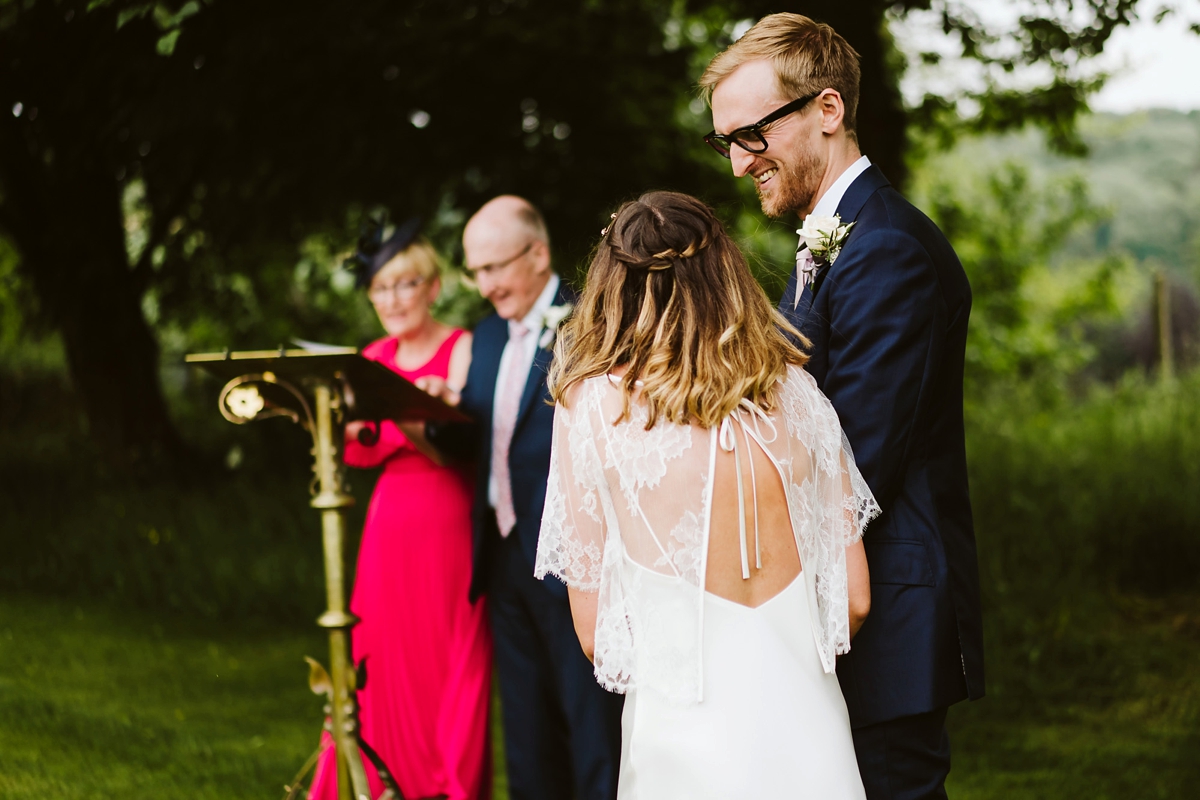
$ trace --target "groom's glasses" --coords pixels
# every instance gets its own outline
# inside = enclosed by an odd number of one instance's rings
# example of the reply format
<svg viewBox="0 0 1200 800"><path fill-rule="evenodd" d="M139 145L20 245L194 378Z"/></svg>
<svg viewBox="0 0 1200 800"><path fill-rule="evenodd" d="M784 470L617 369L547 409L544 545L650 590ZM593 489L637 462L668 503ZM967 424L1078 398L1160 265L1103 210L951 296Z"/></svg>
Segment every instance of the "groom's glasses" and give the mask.
<svg viewBox="0 0 1200 800"><path fill-rule="evenodd" d="M715 130L704 137L704 141L723 157L730 158L732 147L735 144L750 153L758 154L767 151L768 145L762 130L767 126L803 108L823 91L792 101L769 114L757 122L737 129L727 134L717 134Z"/></svg>

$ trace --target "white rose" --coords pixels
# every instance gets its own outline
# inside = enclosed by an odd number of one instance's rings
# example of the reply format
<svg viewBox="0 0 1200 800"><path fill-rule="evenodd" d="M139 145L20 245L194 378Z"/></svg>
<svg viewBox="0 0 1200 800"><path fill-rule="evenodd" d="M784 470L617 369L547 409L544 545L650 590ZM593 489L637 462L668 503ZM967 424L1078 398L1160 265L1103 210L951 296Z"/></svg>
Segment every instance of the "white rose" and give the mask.
<svg viewBox="0 0 1200 800"><path fill-rule="evenodd" d="M546 311L543 317L543 327L557 329L565 319L569 316L573 309L573 304L565 304L560 306L550 306Z"/></svg>
<svg viewBox="0 0 1200 800"><path fill-rule="evenodd" d="M566 304L559 306L552 306L548 308L543 316L543 325L545 329L539 341L539 347L548 348L552 345L555 339L557 330L573 310L573 304Z"/></svg>
<svg viewBox="0 0 1200 800"><path fill-rule="evenodd" d="M809 214L804 220L802 228L797 231L798 235L803 238L810 250L820 249L826 241L839 232L841 220L839 216L818 216Z"/></svg>

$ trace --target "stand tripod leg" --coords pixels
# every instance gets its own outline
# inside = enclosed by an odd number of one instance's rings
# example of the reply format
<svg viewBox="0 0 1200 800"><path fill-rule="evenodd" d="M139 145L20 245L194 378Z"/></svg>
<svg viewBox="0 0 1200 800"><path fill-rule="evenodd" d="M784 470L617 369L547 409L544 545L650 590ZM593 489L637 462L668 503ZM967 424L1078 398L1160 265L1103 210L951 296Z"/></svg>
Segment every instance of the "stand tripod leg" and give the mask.
<svg viewBox="0 0 1200 800"><path fill-rule="evenodd" d="M360 735L358 745L364 755L370 761L386 790L391 793L391 800L407 800L383 759L369 745Z"/></svg>

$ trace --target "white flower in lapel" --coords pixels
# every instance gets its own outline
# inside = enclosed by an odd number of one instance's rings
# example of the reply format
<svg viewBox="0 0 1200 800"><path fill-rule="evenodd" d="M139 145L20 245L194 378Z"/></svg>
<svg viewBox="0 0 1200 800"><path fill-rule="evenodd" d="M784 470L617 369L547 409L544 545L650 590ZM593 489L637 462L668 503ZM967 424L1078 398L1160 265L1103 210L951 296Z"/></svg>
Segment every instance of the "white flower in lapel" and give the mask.
<svg viewBox="0 0 1200 800"><path fill-rule="evenodd" d="M544 330L539 341L539 347L547 349L553 345L558 329L573 310L573 304L568 303L562 305L550 306L543 315L542 322Z"/></svg>
<svg viewBox="0 0 1200 800"><path fill-rule="evenodd" d="M803 226L796 231L814 259L821 264L834 264L855 223L842 224L839 214L831 217L810 215L804 218Z"/></svg>

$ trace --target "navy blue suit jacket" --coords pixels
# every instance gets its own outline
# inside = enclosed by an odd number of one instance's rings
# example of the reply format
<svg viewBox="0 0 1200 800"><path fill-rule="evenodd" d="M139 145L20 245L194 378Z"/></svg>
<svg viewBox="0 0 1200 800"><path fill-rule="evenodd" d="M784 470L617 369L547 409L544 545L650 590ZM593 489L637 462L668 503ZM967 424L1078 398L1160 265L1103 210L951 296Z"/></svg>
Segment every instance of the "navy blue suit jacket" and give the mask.
<svg viewBox="0 0 1200 800"><path fill-rule="evenodd" d="M865 530L864 545L871 575L871 613L837 668L852 723L856 727L934 710L985 692L978 570L967 479L962 402L963 366L971 293L965 273L949 242L930 220L895 191L877 168L871 166L850 185L837 210L843 221L856 223L834 264L823 267L793 308L797 282L794 271L779 308L813 344L808 369L837 411L860 468L884 512Z"/></svg>
<svg viewBox="0 0 1200 800"><path fill-rule="evenodd" d="M460 459L474 458L476 462L475 494L473 508L473 572L470 592L472 601L485 593L490 572L491 552L497 536L488 497L493 439L493 405L501 358L508 339L508 322L494 313L478 323L473 333L472 359L459 407L474 420L472 424L428 425L427 432L431 443L450 457ZM549 473L554 411L545 382L552 357L552 350L538 347L522 397L509 453L516 526L511 535L517 536L532 576ZM561 281L554 302L555 306L575 302L576 294ZM543 582L552 594L566 599L566 586L549 575Z"/></svg>

